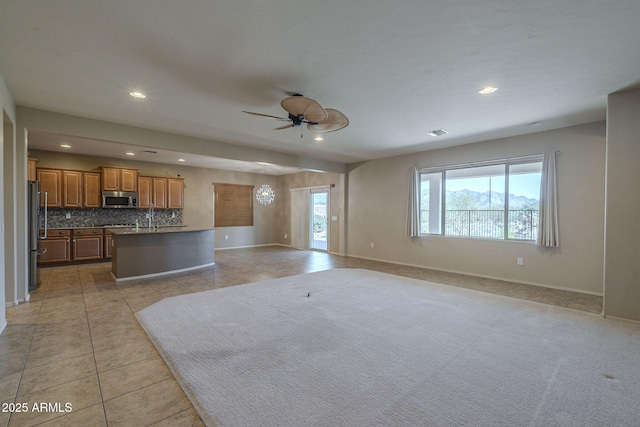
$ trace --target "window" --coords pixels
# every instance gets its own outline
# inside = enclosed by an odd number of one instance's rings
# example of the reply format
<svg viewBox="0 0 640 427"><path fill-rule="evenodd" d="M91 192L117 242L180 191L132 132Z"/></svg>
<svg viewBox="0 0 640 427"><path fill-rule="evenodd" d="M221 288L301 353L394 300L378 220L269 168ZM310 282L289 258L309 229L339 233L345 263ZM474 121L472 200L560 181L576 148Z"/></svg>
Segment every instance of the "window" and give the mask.
<svg viewBox="0 0 640 427"><path fill-rule="evenodd" d="M480 164L472 166L454 166L443 168L431 168L419 171L418 188L418 203L421 235L437 234L438 235L496 239L536 240L537 235L539 212L539 201L542 161L539 156L522 159Z"/></svg>
<svg viewBox="0 0 640 427"><path fill-rule="evenodd" d="M248 185L226 184L216 183L214 186L215 199L214 212L214 227L245 226L253 226L253 186Z"/></svg>

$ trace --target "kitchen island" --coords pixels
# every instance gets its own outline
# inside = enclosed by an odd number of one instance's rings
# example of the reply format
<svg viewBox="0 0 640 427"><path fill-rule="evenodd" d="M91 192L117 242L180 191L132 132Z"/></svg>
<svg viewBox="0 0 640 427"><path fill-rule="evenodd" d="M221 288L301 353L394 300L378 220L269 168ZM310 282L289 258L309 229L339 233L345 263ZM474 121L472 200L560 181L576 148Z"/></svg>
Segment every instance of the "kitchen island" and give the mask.
<svg viewBox="0 0 640 427"><path fill-rule="evenodd" d="M153 228L141 227L137 230L129 227L123 228L109 228L113 238L112 273L117 281L129 280L175 273L214 265L214 229L184 226Z"/></svg>

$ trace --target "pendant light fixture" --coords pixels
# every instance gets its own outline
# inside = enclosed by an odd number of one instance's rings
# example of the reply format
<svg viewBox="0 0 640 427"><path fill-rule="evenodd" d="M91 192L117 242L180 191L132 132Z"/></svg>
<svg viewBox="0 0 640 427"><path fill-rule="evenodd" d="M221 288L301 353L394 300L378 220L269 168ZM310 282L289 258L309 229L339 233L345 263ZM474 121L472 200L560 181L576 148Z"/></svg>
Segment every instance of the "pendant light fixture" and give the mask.
<svg viewBox="0 0 640 427"><path fill-rule="evenodd" d="M263 163L265 170L265 182L256 192L256 198L259 203L264 206L271 204L274 200L275 194L273 190L266 182L266 167L267 165Z"/></svg>

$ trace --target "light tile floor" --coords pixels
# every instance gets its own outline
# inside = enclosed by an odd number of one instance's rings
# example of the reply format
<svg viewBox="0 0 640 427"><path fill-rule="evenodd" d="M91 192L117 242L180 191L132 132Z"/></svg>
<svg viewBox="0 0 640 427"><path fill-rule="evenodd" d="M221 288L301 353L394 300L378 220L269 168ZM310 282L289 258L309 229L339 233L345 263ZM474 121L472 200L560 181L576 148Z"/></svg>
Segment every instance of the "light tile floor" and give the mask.
<svg viewBox="0 0 640 427"><path fill-rule="evenodd" d="M42 269L42 285L32 294L30 302L7 308L8 326L0 337L0 421L0 426L146 426L202 426L201 421L176 381L135 319L134 313L166 297L339 267L363 268L596 313L602 312L602 298L588 295L366 260L273 246L257 248L216 251L216 265L209 268L157 278L117 283L110 276L111 263L84 264L46 268Z"/></svg>

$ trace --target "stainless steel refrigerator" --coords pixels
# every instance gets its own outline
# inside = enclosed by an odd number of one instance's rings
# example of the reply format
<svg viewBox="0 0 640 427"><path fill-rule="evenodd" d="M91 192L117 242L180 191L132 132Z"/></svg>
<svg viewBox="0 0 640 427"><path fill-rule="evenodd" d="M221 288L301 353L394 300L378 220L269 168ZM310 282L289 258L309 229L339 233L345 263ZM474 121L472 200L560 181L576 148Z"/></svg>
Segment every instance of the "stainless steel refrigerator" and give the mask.
<svg viewBox="0 0 640 427"><path fill-rule="evenodd" d="M37 256L46 250L39 247L40 235L40 228L44 225L46 234L46 206L43 211L41 207L41 196L37 181L28 181L28 188L29 220L28 227L29 261L29 275L28 290L35 290L39 282L39 271L37 265Z"/></svg>

